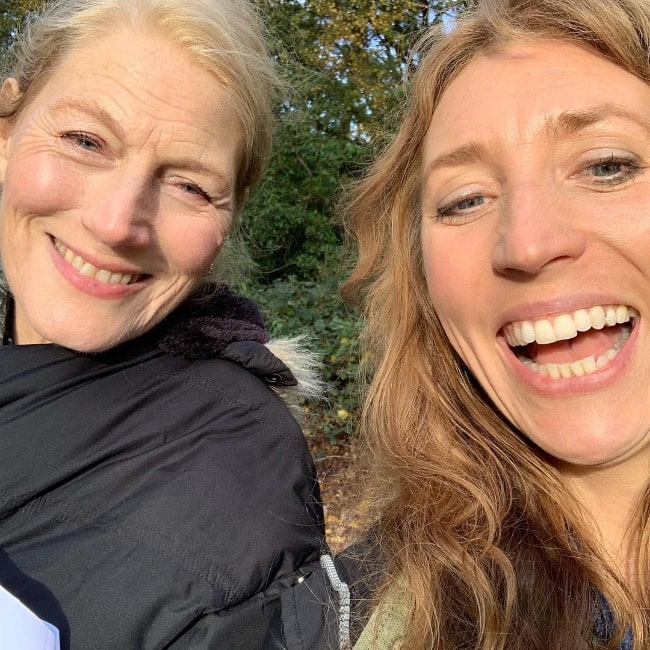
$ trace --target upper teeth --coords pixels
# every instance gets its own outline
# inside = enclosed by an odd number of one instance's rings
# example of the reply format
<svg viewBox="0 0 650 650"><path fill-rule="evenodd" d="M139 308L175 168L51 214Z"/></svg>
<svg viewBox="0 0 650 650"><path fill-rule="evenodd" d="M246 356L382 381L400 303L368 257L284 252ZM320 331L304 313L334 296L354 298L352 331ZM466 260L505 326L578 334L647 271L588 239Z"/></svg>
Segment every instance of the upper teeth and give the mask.
<svg viewBox="0 0 650 650"><path fill-rule="evenodd" d="M100 282L108 284L120 284L127 285L135 278L140 276L133 274L114 272L107 270L98 268L80 256L74 253L59 241L55 239L54 244L56 249L66 261L72 265L81 275L93 278Z"/></svg>
<svg viewBox="0 0 650 650"><path fill-rule="evenodd" d="M562 314L551 318L534 321L520 321L508 324L503 330L507 343L512 347L524 346L534 342L540 344L548 344L563 340L568 340L576 337L578 332L585 332L591 329L601 330L605 327L628 322L639 314L633 308L622 305L610 305L608 306L596 306L586 309L579 309L574 312Z"/></svg>

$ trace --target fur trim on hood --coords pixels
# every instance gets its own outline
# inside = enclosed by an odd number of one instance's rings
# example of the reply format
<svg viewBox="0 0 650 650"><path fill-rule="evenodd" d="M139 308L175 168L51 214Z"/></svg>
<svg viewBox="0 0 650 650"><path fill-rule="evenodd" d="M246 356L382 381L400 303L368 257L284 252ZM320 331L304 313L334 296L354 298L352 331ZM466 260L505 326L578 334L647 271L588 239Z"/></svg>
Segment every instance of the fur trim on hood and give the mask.
<svg viewBox="0 0 650 650"><path fill-rule="evenodd" d="M311 401L321 399L324 393L324 384L319 369L319 361L317 355L305 347L306 340L303 335L291 338L279 338L270 340L265 346L288 367L298 383L293 387L285 386L272 386L279 396L287 405L297 419L301 419L305 416L301 406L306 401Z"/></svg>
<svg viewBox="0 0 650 650"><path fill-rule="evenodd" d="M277 393L297 418L303 415L302 405L306 399L316 399L322 395L323 385L317 370L318 362L315 355L306 349L304 337L270 339L259 310L253 302L232 292L224 285L206 285L174 311L159 327L158 346L169 354L189 359L223 358L238 364L262 379Z"/></svg>

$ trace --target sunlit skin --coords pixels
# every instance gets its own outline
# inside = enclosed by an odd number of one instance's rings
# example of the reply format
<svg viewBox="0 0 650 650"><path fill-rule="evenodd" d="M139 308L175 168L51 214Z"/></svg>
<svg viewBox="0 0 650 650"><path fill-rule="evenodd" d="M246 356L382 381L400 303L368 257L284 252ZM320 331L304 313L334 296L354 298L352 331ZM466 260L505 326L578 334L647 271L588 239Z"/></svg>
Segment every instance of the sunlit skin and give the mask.
<svg viewBox="0 0 650 650"><path fill-rule="evenodd" d="M621 498L620 518L627 517L632 503L647 482L650 452L650 335L646 324L650 309L650 88L637 78L595 54L570 43L546 42L514 46L476 58L449 86L433 116L423 148L422 241L425 269L431 299L450 341L499 409L529 438L554 457L570 483L592 494L594 512L608 491L610 504ZM555 379L539 374L520 362L504 339L503 329L508 323L549 318L582 308L611 304L629 306L638 312L629 338L609 364L586 376ZM615 328L597 334L616 338ZM587 346L610 346L595 338Z"/></svg>
<svg viewBox="0 0 650 650"><path fill-rule="evenodd" d="M15 299L14 339L21 344L52 342L81 351L101 351L145 332L175 308L199 283L222 246L234 215L237 176L242 156L242 131L228 95L213 75L188 58L185 52L152 34L119 29L115 33L79 47L65 58L30 104L16 119L0 122L0 180L4 186L0 203L0 249L6 277ZM16 93L16 83L8 80L1 89L6 98ZM91 264L80 271L71 260L76 256Z"/></svg>

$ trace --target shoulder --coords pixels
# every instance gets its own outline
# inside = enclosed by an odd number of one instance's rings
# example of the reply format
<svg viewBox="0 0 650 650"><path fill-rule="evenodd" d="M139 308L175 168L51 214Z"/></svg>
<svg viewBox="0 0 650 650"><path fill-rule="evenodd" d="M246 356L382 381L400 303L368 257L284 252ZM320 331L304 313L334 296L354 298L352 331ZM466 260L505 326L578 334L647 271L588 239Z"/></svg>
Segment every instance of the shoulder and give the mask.
<svg viewBox="0 0 650 650"><path fill-rule="evenodd" d="M175 608L185 616L199 612L213 620L209 630L218 630L223 615L233 622L241 620L235 611L249 612L251 630L261 622L266 608L278 601L280 591L299 579L305 566L317 559L324 544L323 515L314 465L299 425L265 382L236 364L222 359L188 360L155 353L111 375L117 397L102 414L116 424L111 433L123 447L88 478L88 491L97 494L92 527L101 526L101 543L110 549L111 558L102 555L102 572L120 565L120 557L128 551L130 563L138 566L137 575L166 601L165 612ZM149 597L141 593L138 598L144 601Z"/></svg>
<svg viewBox="0 0 650 650"><path fill-rule="evenodd" d="M259 377L237 363L223 359L212 359L189 361L171 357L163 357L153 362L149 382L160 382L157 388L164 388L156 405L152 404L158 413L154 417L164 416L176 424L176 430L193 438L198 435L208 436L202 440L217 454L228 453L232 464L243 464L267 472L267 479L272 486L274 480L282 483L290 479L294 472L288 472L290 462L300 477L306 478L314 475L313 462L302 429L289 408L271 387L267 377ZM283 463L274 455L284 454ZM147 372L148 368L141 368L140 372Z"/></svg>
<svg viewBox="0 0 650 650"><path fill-rule="evenodd" d="M153 546L166 542L165 555L189 560L206 587L228 592L227 604L234 605L265 589L277 579L293 575L304 562L314 560L324 544L323 515L313 461L300 426L273 389L297 382L289 367L266 346L269 338L252 304L223 291L215 297L185 304L142 341L134 341L118 362L116 352L110 357L114 362L111 399L120 428L131 447L139 446L138 457L128 464L140 467L135 492L131 481L119 481L128 492L120 502L129 501L131 530L154 531L148 542Z"/></svg>
<svg viewBox="0 0 650 650"><path fill-rule="evenodd" d="M223 536L224 522L238 522L238 535L258 540L261 548L292 543L302 528L306 537L318 535L321 519L318 486L313 462L302 430L290 412L264 381L236 363L222 359L188 360L163 355L129 369L126 377L150 396L147 400L147 420L140 435L149 430L159 446L153 453L158 459L149 472L161 472L166 479L152 483L163 507L177 501L179 520L170 524L181 530L187 544L228 545L232 540ZM196 531L191 530L183 518L183 511L189 506L194 507L197 519L203 517ZM165 521L171 522L169 510Z"/></svg>

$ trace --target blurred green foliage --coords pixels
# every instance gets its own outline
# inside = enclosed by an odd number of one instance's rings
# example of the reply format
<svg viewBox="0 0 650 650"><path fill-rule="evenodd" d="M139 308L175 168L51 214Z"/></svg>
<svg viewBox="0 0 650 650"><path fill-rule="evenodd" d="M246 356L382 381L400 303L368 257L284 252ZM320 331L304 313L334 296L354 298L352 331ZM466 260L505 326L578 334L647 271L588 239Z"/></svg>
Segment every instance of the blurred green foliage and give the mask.
<svg viewBox="0 0 650 650"><path fill-rule="evenodd" d="M360 170L369 157L377 135L385 130L388 117L397 112L404 101L403 79L407 65L408 48L421 30L465 9L472 0L439 0L432 2L417 0L391 0L379 3L374 0L258 0L257 4L268 26L272 52L279 69L291 88L278 113L278 127L273 156L267 177L252 195L243 224L245 238L252 243L253 257L259 267L261 283L289 276L307 280L318 276L322 264L341 243L341 230L335 208L335 201L341 181Z"/></svg>
<svg viewBox="0 0 650 650"><path fill-rule="evenodd" d="M7 49L11 43L12 37L19 26L26 11L33 9L39 4L38 0L0 0L0 57L4 57ZM0 62L0 68L4 68L4 62Z"/></svg>
<svg viewBox="0 0 650 650"><path fill-rule="evenodd" d="M252 194L246 209L242 226L248 247L257 266L261 282L287 277L307 280L318 276L324 260L336 253L341 241L341 232L335 216L335 203L341 183L355 161L360 160L364 148L346 138L331 137L325 134L310 132L310 122L302 116L283 117L278 129L275 152L269 170Z"/></svg>

